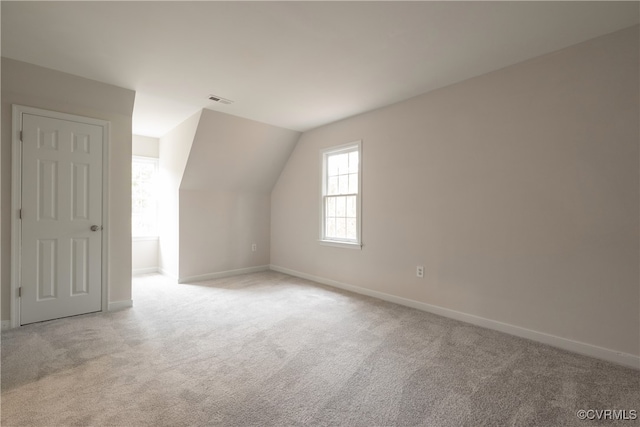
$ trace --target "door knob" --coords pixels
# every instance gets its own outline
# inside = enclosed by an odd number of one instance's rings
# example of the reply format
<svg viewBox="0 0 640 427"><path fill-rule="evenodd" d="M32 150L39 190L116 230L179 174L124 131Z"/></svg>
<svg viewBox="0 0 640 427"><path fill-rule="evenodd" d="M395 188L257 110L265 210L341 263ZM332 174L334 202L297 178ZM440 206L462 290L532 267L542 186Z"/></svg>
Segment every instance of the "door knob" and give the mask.
<svg viewBox="0 0 640 427"><path fill-rule="evenodd" d="M90 228L90 230L94 232L97 231L101 230L104 227L96 225L92 225Z"/></svg>

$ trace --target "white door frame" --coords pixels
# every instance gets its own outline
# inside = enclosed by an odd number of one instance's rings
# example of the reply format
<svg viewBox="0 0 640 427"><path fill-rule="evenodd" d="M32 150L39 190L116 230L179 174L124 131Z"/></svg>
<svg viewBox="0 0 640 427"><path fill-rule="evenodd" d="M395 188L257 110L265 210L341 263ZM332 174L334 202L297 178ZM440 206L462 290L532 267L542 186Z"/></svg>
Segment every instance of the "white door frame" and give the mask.
<svg viewBox="0 0 640 427"><path fill-rule="evenodd" d="M110 122L98 119L85 117L14 104L12 108L12 167L11 238L11 297L10 301L11 319L11 329L20 326L20 306L18 292L21 280L20 274L21 258L21 220L19 215L22 204L21 196L22 188L22 158L21 141L22 117L24 113L51 118L99 126L102 128L103 139L102 216L106 231L102 237L102 258L101 285L102 291L101 300L102 312L108 311L109 292L108 279L109 220L108 215L109 187L109 157L110 135Z"/></svg>

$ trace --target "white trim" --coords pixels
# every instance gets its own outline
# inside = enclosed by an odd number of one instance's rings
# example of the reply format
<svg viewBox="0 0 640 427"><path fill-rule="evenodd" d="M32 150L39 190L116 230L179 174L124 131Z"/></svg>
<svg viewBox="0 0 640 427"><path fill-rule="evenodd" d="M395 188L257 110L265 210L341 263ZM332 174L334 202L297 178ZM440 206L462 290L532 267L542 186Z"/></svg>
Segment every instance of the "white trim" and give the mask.
<svg viewBox="0 0 640 427"><path fill-rule="evenodd" d="M569 351L640 370L640 356L621 352L536 331L505 323L465 313L421 302L384 293L308 274L271 264L269 269L282 273L298 277L345 290L402 305L490 329L538 342Z"/></svg>
<svg viewBox="0 0 640 427"><path fill-rule="evenodd" d="M159 236L133 236L132 239L133 242L138 241L159 241Z"/></svg>
<svg viewBox="0 0 640 427"><path fill-rule="evenodd" d="M132 159L138 159L141 161L147 161L147 162L156 164L157 167L159 162L159 157L148 156L144 156L132 154Z"/></svg>
<svg viewBox="0 0 640 427"><path fill-rule="evenodd" d="M21 280L20 275L21 249L21 223L18 211L22 207L21 194L22 183L21 181L22 157L20 136L20 132L22 128L22 118L21 109L16 105L12 105L12 167L11 171L12 179L11 225L11 260L10 283L11 287L10 296L10 305L11 327L14 328L20 326L20 305L18 300L17 291Z"/></svg>
<svg viewBox="0 0 640 427"><path fill-rule="evenodd" d="M101 311L108 311L109 286L108 276L109 258L109 204L109 178L110 122L104 120L74 115L25 106L12 104L12 191L11 214L11 295L10 299L11 327L18 327L20 323L20 305L18 300L17 291L20 285L21 245L21 224L18 213L22 205L21 197L22 181L21 183L22 166L20 132L22 128L22 114L28 114L62 120L94 125L102 127L103 132L103 167L102 222L104 230L102 234L102 280Z"/></svg>
<svg viewBox="0 0 640 427"><path fill-rule="evenodd" d="M202 275L182 277L178 279L178 283L186 283L202 281L206 280L210 280L244 274L266 271L270 269L270 265L263 265L261 266L251 267L206 274Z"/></svg>
<svg viewBox="0 0 640 427"><path fill-rule="evenodd" d="M158 267L158 272L163 275L171 279L176 281L178 280L177 276L174 275L170 273L166 270L164 268Z"/></svg>
<svg viewBox="0 0 640 427"><path fill-rule="evenodd" d="M100 120L103 127L103 213L102 222L108 227L103 227L102 238L102 311L105 312L109 310L109 297L110 293L109 286L109 276L108 274L110 265L109 250L109 227L110 223L109 218L109 202L110 198L109 194L110 174L109 162L110 156L110 122Z"/></svg>
<svg viewBox="0 0 640 427"><path fill-rule="evenodd" d="M133 276L145 274L158 273L159 271L157 267L152 267L148 268L142 268L134 269L132 270L132 274Z"/></svg>
<svg viewBox="0 0 640 427"><path fill-rule="evenodd" d="M11 320L2 320L1 323L1 330L7 330L11 328Z"/></svg>
<svg viewBox="0 0 640 427"><path fill-rule="evenodd" d="M363 245L360 243L343 242L339 241L329 240L319 240L320 244L325 246L340 247L344 248L361 250Z"/></svg>
<svg viewBox="0 0 640 427"><path fill-rule="evenodd" d="M121 301L109 302L108 307L108 311L111 312L122 310L133 307L133 301L131 300L125 300Z"/></svg>

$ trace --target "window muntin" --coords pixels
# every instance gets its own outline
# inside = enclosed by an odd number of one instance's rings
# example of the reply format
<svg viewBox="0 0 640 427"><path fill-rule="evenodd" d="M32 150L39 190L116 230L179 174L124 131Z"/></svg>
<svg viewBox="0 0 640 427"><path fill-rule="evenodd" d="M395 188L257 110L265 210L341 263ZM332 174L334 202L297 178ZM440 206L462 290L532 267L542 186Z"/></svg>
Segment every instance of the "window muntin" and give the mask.
<svg viewBox="0 0 640 427"><path fill-rule="evenodd" d="M360 245L360 219L361 213L360 205L361 181L360 177L361 165L361 143L358 142L328 149L322 152L323 175L322 180L322 210L321 241L325 242L342 243L354 245Z"/></svg>
<svg viewBox="0 0 640 427"><path fill-rule="evenodd" d="M158 237L158 190L157 186L158 178L158 159L152 158L134 156L132 160L132 235L134 238L139 237Z"/></svg>

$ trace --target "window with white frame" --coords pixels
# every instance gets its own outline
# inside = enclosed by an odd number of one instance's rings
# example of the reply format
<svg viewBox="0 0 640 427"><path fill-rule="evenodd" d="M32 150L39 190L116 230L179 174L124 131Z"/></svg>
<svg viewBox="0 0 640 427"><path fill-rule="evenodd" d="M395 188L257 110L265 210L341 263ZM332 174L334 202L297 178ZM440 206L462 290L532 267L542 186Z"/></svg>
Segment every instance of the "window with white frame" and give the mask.
<svg viewBox="0 0 640 427"><path fill-rule="evenodd" d="M149 237L158 237L158 204L157 200L158 194L157 188L158 174L158 159L154 158L142 157L134 156L132 160L132 235L134 238Z"/></svg>
<svg viewBox="0 0 640 427"><path fill-rule="evenodd" d="M322 189L321 242L360 248L361 242L361 141L337 147L333 147L322 151Z"/></svg>

